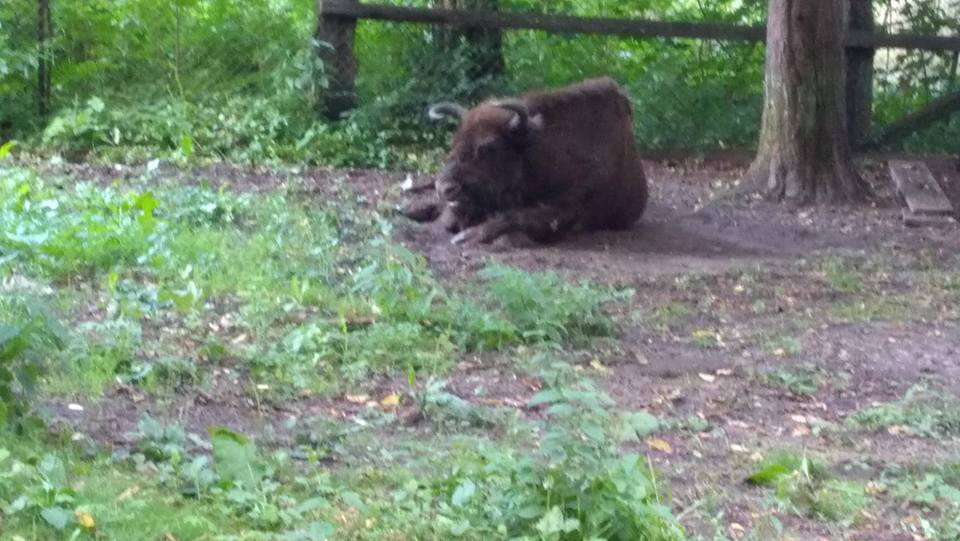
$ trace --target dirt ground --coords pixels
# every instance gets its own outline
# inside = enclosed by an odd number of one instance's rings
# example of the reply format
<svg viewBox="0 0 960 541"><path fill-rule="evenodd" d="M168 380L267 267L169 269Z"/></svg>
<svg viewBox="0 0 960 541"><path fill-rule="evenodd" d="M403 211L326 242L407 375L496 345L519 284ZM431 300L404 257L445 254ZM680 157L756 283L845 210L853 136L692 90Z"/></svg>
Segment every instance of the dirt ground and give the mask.
<svg viewBox="0 0 960 541"><path fill-rule="evenodd" d="M960 456L957 441L918 437L896 431L851 430L845 422L851 414L872 404L897 400L914 384L930 381L960 393L959 227L905 228L883 163L861 163L861 171L874 187L875 200L861 208L790 209L734 192L745 163L647 163L652 188L651 207L641 223L629 232L580 234L551 247L504 243L488 247L457 247L437 224L416 225L397 217L397 239L424 256L440 278L456 282L492 259L532 270L552 270L572 279L588 279L635 289L636 295L617 315L625 330L619 341L593 351L602 369L589 368L624 408L644 408L663 418L706 420L711 431L670 431L661 436L670 446L645 450L671 487L674 507L690 532L714 539L713 517L728 538L739 538L773 514L767 491L744 483L758 457L778 448L803 449L828 457L843 478L874 479L892 465L920 467ZM163 405L124 389L86 411L81 422L59 402L51 405L71 422L79 422L99 438L121 444L137 420L129 413L146 409L174 409L185 424L201 432L212 422L254 430L288 414L334 413L345 418L362 406L343 400L303 398L279 405L258 406L235 374L213 373L223 381L223 396L182 398ZM917 520L915 510L881 503L847 529L787 512L775 513L795 538L888 541L920 539L904 532ZM502 361L469 358L450 377L451 389L470 401L479 385L487 389L485 400L520 407L537 387ZM319 171L291 171L288 175L307 174L306 196L322 199L339 190L355 191L373 206L391 208L398 203L404 175L370 171ZM241 189L266 190L288 178L282 173L222 167L188 174ZM817 382L811 393L798 393L772 382L771 374L802 369ZM952 162L930 163L958 210L960 206L960 173ZM401 381L377 381L367 391L374 397L403 387ZM104 170L102 176L137 174L127 170ZM831 271L830 261L843 262Z"/></svg>

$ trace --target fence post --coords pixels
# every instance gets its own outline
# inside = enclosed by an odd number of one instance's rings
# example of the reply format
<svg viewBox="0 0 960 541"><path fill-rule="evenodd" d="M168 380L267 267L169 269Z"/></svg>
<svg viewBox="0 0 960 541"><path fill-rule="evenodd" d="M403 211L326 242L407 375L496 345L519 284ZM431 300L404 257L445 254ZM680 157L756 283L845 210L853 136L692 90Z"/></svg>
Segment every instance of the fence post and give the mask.
<svg viewBox="0 0 960 541"><path fill-rule="evenodd" d="M358 68L354 50L357 18L353 17L327 14L324 13L324 4L357 5L359 0L317 0L317 19L316 38L320 43L318 54L323 61L328 84L320 101L321 113L329 119L334 120L341 118L342 114L356 107L356 79Z"/></svg>
<svg viewBox="0 0 960 541"><path fill-rule="evenodd" d="M872 128L873 83L875 50L871 48L859 48L847 47L846 52L847 73L846 90L848 135L852 146L857 147L865 141ZM873 0L850 0L849 11L849 29L867 32L874 32Z"/></svg>
<svg viewBox="0 0 960 541"><path fill-rule="evenodd" d="M52 86L51 81L52 77L51 70L49 41L52 36L52 20L50 8L50 0L38 0L37 39L37 78L38 113L41 119L46 117L50 111L51 103Z"/></svg>

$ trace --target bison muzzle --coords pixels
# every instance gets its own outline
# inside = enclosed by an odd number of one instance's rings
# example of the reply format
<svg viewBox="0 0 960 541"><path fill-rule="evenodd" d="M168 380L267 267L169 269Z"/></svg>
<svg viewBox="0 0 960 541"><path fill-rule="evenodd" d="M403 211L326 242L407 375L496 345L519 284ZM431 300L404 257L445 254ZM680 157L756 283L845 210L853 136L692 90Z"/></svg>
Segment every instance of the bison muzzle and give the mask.
<svg viewBox="0 0 960 541"><path fill-rule="evenodd" d="M433 118L453 117L460 120L448 157L435 183L436 209L420 205L417 210L404 213L421 222L439 217L449 231L456 233L453 243L476 242L488 243L503 235L520 232L539 242L553 242L572 230L628 229L642 216L648 200L648 186L633 135L633 109L627 96L612 78L587 80L561 89L526 94L518 98L490 99L469 110L452 103L435 104L428 113Z"/></svg>

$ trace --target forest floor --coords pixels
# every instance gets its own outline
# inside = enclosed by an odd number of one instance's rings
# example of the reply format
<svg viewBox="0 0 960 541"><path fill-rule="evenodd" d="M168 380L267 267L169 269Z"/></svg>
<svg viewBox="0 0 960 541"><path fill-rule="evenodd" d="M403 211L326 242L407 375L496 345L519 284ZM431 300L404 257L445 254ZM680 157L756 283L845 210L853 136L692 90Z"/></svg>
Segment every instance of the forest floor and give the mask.
<svg viewBox="0 0 960 541"><path fill-rule="evenodd" d="M619 329L614 337L575 345L561 341L554 349L610 396L621 411L648 411L663 423L631 448L648 457L690 539L899 540L960 538L960 227L908 228L903 225L883 163L862 163L861 171L875 188L875 200L863 207L791 209L735 192L744 163L647 163L652 190L651 205L642 222L629 232L580 234L547 248L510 240L487 247L455 247L438 224L412 224L394 215L391 239L425 258L427 269L448 290L466 289L491 261L533 272L553 271L572 284L583 280L634 292L605 306ZM230 322L229 302L202 316L200 325L170 325L167 319L144 322L143 337L172 333L205 375L203 385L188 385L158 393L125 383L108 384L101 394L79 392L62 383L48 391L47 415L113 450L135 447L142 414L178 422L190 433L205 433L209 425L224 425L252 436L264 447L291 448L299 436L286 420L319 417L350 423L374 405L402 395L397 416L412 419L418 410L405 396L410 383L403 371L373 373L358 382L280 396L252 384L247 367L231 353L212 359L201 351L213 336L230 349L247 335ZM259 198L298 178L296 193L319 207L349 198L363 209L389 212L402 198L407 175L375 171L275 170L216 166L193 170L161 167L151 182L160 187L204 182ZM529 368L527 345L481 353L462 352L443 374L449 393L476 406L515 410L518 417L536 419L543 413L527 402L543 388L543 378ZM382 449L405 450L403 440L426 438L414 422L414 428L386 425L346 439L332 451L333 464L393 464ZM117 179L141 177L142 170L101 166L59 166L48 174L112 184ZM960 173L947 161L930 164L960 210ZM90 302L85 313L74 305L74 320L103 319L104 307ZM198 327L205 339L189 336Z"/></svg>

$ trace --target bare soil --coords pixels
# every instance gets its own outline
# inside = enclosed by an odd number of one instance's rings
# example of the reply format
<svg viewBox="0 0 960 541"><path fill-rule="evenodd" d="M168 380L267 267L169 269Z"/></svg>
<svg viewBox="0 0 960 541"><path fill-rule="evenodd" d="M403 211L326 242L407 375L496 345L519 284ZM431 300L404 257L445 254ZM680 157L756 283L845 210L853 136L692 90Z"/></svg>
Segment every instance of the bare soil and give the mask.
<svg viewBox="0 0 960 541"><path fill-rule="evenodd" d="M490 246L457 247L437 224L419 225L397 217L397 240L423 255L442 280L461 281L491 259L535 271L552 270L572 279L588 279L635 289L634 299L616 310L624 331L616 344L599 346L588 355L601 363L585 366L624 408L644 408L665 419L705 419L710 431L675 430L660 435L671 447L645 449L671 488L675 508L691 532L713 539L712 518L729 538L738 539L775 513L795 538L883 541L918 539L905 531L916 519L916 510L882 497L848 529L794 513L774 511L767 491L744 483L758 457L777 449L805 449L830 459L844 478L871 480L893 465L921 467L959 458L957 440L925 438L898 431L866 431L849 426L849 415L872 404L897 400L915 383L932 382L960 394L960 336L959 227L909 228L903 226L884 163L861 163L861 171L875 190L874 200L864 207L788 208L737 192L737 184L746 163L647 163L652 185L651 207L641 223L629 232L581 234L551 246L535 246L516 238ZM211 424L224 424L284 441L290 437L278 428L287 416L320 415L348 418L365 406L353 399L302 397L262 404L242 372L213 366L211 391L161 399L120 387L81 413L66 410L67 399L51 402L51 409L99 441L125 446L142 410L174 416L200 434ZM322 201L344 191L354 192L379 209L396 207L406 175L373 171L275 171L216 167L192 172L160 171L172 182L203 179L244 190L266 190L305 174L304 195ZM520 408L539 383L511 368L509 358L465 358L450 376L452 390L467 400L477 400L473 390L484 387L484 402ZM770 375L795 369L814 375L817 386L809 394L798 394L774 382ZM960 210L960 173L952 162L930 164L956 208ZM400 379L371 382L364 392L374 400L405 387ZM134 175L137 171L89 168L75 173L103 177ZM844 263L831 272L831 256Z"/></svg>

